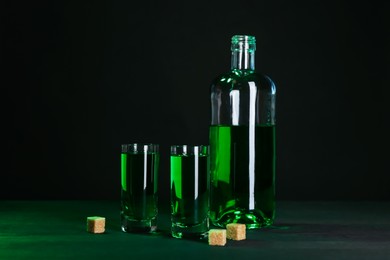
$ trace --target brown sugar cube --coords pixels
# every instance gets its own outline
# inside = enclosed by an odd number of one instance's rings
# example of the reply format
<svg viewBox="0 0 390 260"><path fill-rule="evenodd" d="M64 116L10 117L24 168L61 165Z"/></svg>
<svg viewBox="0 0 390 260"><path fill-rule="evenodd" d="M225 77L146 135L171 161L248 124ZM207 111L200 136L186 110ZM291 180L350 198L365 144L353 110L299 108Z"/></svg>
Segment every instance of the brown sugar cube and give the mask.
<svg viewBox="0 0 390 260"><path fill-rule="evenodd" d="M211 229L209 230L208 241L209 245L216 246L224 246L226 243L226 230L224 229Z"/></svg>
<svg viewBox="0 0 390 260"><path fill-rule="evenodd" d="M227 234L227 238L229 239L236 240L245 240L246 238L246 225L244 224L235 223L231 223L226 225Z"/></svg>
<svg viewBox="0 0 390 260"><path fill-rule="evenodd" d="M105 219L104 217L94 216L90 216L92 217L87 217L87 231L91 233L104 233L105 231Z"/></svg>

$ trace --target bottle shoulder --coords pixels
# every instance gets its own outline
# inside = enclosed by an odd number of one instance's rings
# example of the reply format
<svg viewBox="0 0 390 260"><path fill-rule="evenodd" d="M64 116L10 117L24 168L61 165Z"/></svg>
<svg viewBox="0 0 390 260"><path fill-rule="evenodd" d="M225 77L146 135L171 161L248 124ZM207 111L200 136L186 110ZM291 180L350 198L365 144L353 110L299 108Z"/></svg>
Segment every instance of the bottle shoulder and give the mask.
<svg viewBox="0 0 390 260"><path fill-rule="evenodd" d="M253 70L231 70L231 71L221 74L215 78L212 82L211 87L213 89L217 88L218 89L233 89L242 88L248 86L249 82L253 82L258 88L265 89L269 89L276 92L276 88L274 82L266 75Z"/></svg>

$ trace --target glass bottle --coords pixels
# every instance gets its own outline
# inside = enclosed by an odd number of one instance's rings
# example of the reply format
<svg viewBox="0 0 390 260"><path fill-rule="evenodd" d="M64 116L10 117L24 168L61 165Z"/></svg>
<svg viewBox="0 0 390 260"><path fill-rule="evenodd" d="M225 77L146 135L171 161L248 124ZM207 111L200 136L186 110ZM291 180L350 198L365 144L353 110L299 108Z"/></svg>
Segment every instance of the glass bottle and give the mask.
<svg viewBox="0 0 390 260"><path fill-rule="evenodd" d="M255 71L255 54L256 44L254 36L236 35L231 38L231 70L219 76L211 83L211 103L210 150L210 169L211 173L210 202L210 219L215 226L224 227L229 223L245 223L248 229L258 228L271 225L274 219L275 211L275 105L276 87L270 78Z"/></svg>

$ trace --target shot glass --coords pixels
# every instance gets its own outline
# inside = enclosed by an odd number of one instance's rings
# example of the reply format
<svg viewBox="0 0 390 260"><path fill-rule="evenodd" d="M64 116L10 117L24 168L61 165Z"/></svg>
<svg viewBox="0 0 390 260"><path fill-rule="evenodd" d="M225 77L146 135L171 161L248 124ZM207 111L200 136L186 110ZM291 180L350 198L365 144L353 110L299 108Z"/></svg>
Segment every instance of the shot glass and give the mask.
<svg viewBox="0 0 390 260"><path fill-rule="evenodd" d="M158 210L157 205L158 195L157 197L159 157L159 146L156 144L150 144L134 143L132 144L126 144L122 145L121 158L121 229L125 232L155 232L157 228L157 216Z"/></svg>
<svg viewBox="0 0 390 260"><path fill-rule="evenodd" d="M205 238L209 229L209 147L204 145L197 146L181 145L175 145L171 147L170 165L171 181L171 235L176 238Z"/></svg>

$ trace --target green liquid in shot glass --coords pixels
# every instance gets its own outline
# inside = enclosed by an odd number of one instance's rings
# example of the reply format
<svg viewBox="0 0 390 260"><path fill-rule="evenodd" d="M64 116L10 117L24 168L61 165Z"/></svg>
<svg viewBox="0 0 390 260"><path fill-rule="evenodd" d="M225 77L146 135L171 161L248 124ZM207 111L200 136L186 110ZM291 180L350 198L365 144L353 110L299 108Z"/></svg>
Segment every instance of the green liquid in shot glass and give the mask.
<svg viewBox="0 0 390 260"><path fill-rule="evenodd" d="M143 154L139 154L121 153L121 160L121 216L123 220L128 221L145 221L143 222L154 221L157 217L157 174L158 154L153 153Z"/></svg>
<svg viewBox="0 0 390 260"><path fill-rule="evenodd" d="M209 193L208 160L208 156L202 155L197 156L191 155L171 155L171 210L172 232L175 237L175 230L191 230L190 233L203 233L208 231Z"/></svg>

